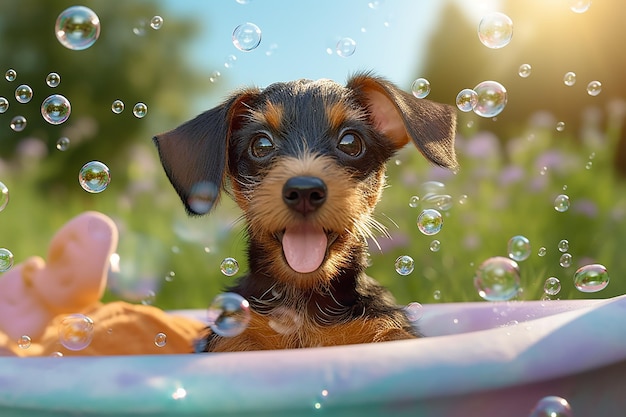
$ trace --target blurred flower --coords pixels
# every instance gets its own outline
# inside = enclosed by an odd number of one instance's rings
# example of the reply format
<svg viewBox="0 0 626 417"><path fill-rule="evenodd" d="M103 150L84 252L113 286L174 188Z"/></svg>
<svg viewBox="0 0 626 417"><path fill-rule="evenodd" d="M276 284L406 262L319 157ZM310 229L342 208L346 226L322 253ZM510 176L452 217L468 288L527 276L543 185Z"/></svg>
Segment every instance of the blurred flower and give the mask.
<svg viewBox="0 0 626 417"><path fill-rule="evenodd" d="M525 174L524 170L520 166L509 165L502 170L500 174L498 179L501 186L507 186L519 182L524 178Z"/></svg>
<svg viewBox="0 0 626 417"><path fill-rule="evenodd" d="M581 214L591 218L597 217L599 211L596 203L590 200L586 199L581 199L573 201L572 208L573 212Z"/></svg>

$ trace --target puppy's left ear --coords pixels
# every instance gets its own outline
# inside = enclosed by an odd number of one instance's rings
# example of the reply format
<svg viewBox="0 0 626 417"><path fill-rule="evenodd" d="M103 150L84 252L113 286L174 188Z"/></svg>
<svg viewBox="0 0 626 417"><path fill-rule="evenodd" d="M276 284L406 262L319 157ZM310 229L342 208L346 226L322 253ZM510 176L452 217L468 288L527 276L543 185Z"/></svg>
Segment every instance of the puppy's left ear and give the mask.
<svg viewBox="0 0 626 417"><path fill-rule="evenodd" d="M346 86L354 92L357 100L369 110L370 121L376 129L390 139L398 150L412 140L426 158L435 164L445 168L456 169L458 165L454 148L454 142L456 126L456 112L453 106L438 103L423 99L419 99L410 94L403 91L389 81L366 74L359 74L352 77L348 82Z"/></svg>

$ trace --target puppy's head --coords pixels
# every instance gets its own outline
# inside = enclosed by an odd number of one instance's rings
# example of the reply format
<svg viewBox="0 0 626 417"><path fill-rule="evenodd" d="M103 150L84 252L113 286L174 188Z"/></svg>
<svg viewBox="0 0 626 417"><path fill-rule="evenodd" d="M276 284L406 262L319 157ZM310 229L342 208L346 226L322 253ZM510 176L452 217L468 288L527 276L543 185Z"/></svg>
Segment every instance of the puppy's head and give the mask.
<svg viewBox="0 0 626 417"><path fill-rule="evenodd" d="M429 161L444 167L455 168L457 164L454 151L455 113L453 107L415 98L385 80L362 73L351 78L345 87L328 80L311 81L305 80L273 84L264 89L247 89L236 93L222 104L171 131L155 137L162 163L169 178L190 214L203 214L210 211L222 188L229 190L246 217L251 245L250 267L254 271L273 275L277 279L306 286L324 283L344 268L362 268L365 240L378 225L371 216L383 188L385 163L399 149L412 141Z"/></svg>

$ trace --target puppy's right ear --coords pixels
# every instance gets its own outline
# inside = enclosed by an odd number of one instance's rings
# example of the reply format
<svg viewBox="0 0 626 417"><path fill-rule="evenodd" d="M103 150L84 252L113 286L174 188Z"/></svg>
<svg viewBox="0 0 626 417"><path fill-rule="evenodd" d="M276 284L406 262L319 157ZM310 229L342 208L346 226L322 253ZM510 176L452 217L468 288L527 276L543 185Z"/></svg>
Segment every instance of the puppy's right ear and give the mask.
<svg viewBox="0 0 626 417"><path fill-rule="evenodd" d="M228 157L227 153L229 140L233 129L245 111L245 101L258 94L258 90L249 89L232 96L222 104L199 115L193 119L168 132L155 136L153 140L158 150L159 156L167 176L181 199L188 213L194 215L206 214L213 208L219 197L220 191L225 186L225 175Z"/></svg>

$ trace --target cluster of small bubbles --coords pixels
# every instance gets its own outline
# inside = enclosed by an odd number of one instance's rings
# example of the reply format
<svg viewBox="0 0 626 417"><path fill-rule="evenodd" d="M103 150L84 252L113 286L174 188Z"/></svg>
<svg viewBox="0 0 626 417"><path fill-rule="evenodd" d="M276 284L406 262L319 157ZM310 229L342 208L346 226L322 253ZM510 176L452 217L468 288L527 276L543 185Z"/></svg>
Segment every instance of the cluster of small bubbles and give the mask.
<svg viewBox="0 0 626 417"><path fill-rule="evenodd" d="M209 77L209 81L212 83L214 83L221 77L221 73L218 71L213 71Z"/></svg>
<svg viewBox="0 0 626 417"><path fill-rule="evenodd" d="M70 139L66 137L62 137L57 140L56 145L57 150L62 151L64 151L68 149L70 144Z"/></svg>
<svg viewBox="0 0 626 417"><path fill-rule="evenodd" d="M356 49L356 42L352 38L346 37L341 39L337 42L335 50L337 54L341 57L347 57L351 56L355 53Z"/></svg>
<svg viewBox="0 0 626 417"><path fill-rule="evenodd" d="M419 202L420 200L419 196L413 195L415 196L411 196L409 200L409 206L412 208L416 208L419 206Z"/></svg>
<svg viewBox="0 0 626 417"><path fill-rule="evenodd" d="M564 268L567 268L571 266L572 262L572 255L568 253L563 253L560 258L559 261L559 265Z"/></svg>
<svg viewBox="0 0 626 417"><path fill-rule="evenodd" d="M411 274L414 270L414 262L413 258L407 255L401 255L396 259L394 264L396 272L400 275L405 276Z"/></svg>
<svg viewBox="0 0 626 417"><path fill-rule="evenodd" d="M7 186L4 183L0 182L0 212L4 210L6 207L9 201L9 190Z"/></svg>
<svg viewBox="0 0 626 417"><path fill-rule="evenodd" d="M111 109L113 113L118 114L122 113L125 107L124 102L121 100L118 99L114 100L111 106Z"/></svg>
<svg viewBox="0 0 626 417"><path fill-rule="evenodd" d="M482 44L491 49L498 49L504 47L509 44L513 34L513 22L507 15L497 12L496 12L485 15L480 22L478 28L478 36Z"/></svg>
<svg viewBox="0 0 626 417"><path fill-rule="evenodd" d="M84 6L73 6L66 9L58 16L55 26L55 33L58 40L64 47L73 50L83 50L88 48L94 44L100 35L100 22L98 17L94 11Z"/></svg>
<svg viewBox="0 0 626 417"><path fill-rule="evenodd" d="M569 196L564 194L560 194L555 198L554 203L554 209L558 212L564 212L568 210L570 206L570 203Z"/></svg>
<svg viewBox="0 0 626 417"><path fill-rule="evenodd" d="M27 335L23 335L18 339L17 343L19 348L22 349L28 349L31 345L32 342L30 337Z"/></svg>
<svg viewBox="0 0 626 417"><path fill-rule="evenodd" d="M143 102L139 102L134 105L133 110L133 115L138 118L142 118L146 116L148 109L147 105Z"/></svg>
<svg viewBox="0 0 626 417"><path fill-rule="evenodd" d="M154 291L150 290L142 297L141 302L142 305L153 305L156 299L156 294Z"/></svg>
<svg viewBox="0 0 626 417"><path fill-rule="evenodd" d="M490 118L495 117L503 111L506 105L508 98L506 89L503 85L495 81L484 81L476 85L473 90L477 93L477 102L473 109L474 113L481 117Z"/></svg>
<svg viewBox="0 0 626 417"><path fill-rule="evenodd" d="M560 292L561 288L561 284L558 278L554 277L551 277L547 278L544 284L544 293L547 295L552 296L556 295Z"/></svg>
<svg viewBox="0 0 626 417"><path fill-rule="evenodd" d="M170 271L165 277L165 281L170 282L172 282L174 280L175 276L176 275L174 271Z"/></svg>
<svg viewBox="0 0 626 417"><path fill-rule="evenodd" d="M565 130L565 122L561 121L560 121L556 124L556 130L560 132L561 132Z"/></svg>
<svg viewBox="0 0 626 417"><path fill-rule="evenodd" d="M531 245L529 239L524 236L518 235L510 238L507 245L508 256L515 261L521 261L526 260L530 256L531 252Z"/></svg>
<svg viewBox="0 0 626 417"><path fill-rule="evenodd" d="M605 266L598 264L590 264L582 267L577 270L574 275L574 286L580 291L586 293L592 293L605 289L609 282L609 275Z"/></svg>
<svg viewBox="0 0 626 417"><path fill-rule="evenodd" d="M569 0L569 4L570 10L576 13L584 13L590 8L592 0Z"/></svg>
<svg viewBox="0 0 626 417"><path fill-rule="evenodd" d="M588 161L585 166L586 171L587 170L589 170L593 167L593 163L592 161Z"/></svg>
<svg viewBox="0 0 626 417"><path fill-rule="evenodd" d="M161 348L167 345L167 337L165 333L160 332L156 334L154 339L154 343L157 347Z"/></svg>
<svg viewBox="0 0 626 417"><path fill-rule="evenodd" d="M414 80L411 86L411 91L414 96L421 99L427 97L431 90L430 83L427 79L423 78L418 78Z"/></svg>
<svg viewBox="0 0 626 417"><path fill-rule="evenodd" d="M600 94L602 90L602 85L600 81L598 81L594 80L594 81L589 82L586 89L588 94L591 96L596 96Z"/></svg>
<svg viewBox="0 0 626 417"><path fill-rule="evenodd" d="M405 308L405 313L409 321L414 322L418 321L422 316L423 314L423 307L420 303L416 302L410 302Z"/></svg>
<svg viewBox="0 0 626 417"><path fill-rule="evenodd" d="M24 130L27 124L27 119L23 116L19 115L14 117L13 117L10 123L10 127L13 131L18 132L20 132Z"/></svg>
<svg viewBox="0 0 626 417"><path fill-rule="evenodd" d="M457 94L456 99L456 104L459 110L465 112L469 112L474 109L478 102L478 94L472 89L467 88L462 90Z"/></svg>
<svg viewBox="0 0 626 417"><path fill-rule="evenodd" d="M509 300L516 296L520 289L520 277L519 266L514 260L504 257L496 256L488 259L481 264L476 271L474 278L474 285L477 290L479 295L484 299L490 301L504 301Z"/></svg>
<svg viewBox="0 0 626 417"><path fill-rule="evenodd" d="M187 202L189 207L195 214L206 214L211 210L217 199L219 191L219 188L217 184L207 181L202 181L192 185Z"/></svg>
<svg viewBox="0 0 626 417"><path fill-rule="evenodd" d="M224 67L228 69L232 68L235 66L237 59L237 57L236 56L231 54L226 57L226 60L224 64Z"/></svg>
<svg viewBox="0 0 626 417"><path fill-rule="evenodd" d="M569 241L565 239L561 239L563 240L560 240L557 246L559 251L563 253L567 252L569 249Z"/></svg>
<svg viewBox="0 0 626 417"><path fill-rule="evenodd" d="M242 333L248 326L250 319L250 311L248 301L238 294L230 292L219 294L213 301L208 310L208 322L210 327L215 334L225 337L232 337Z"/></svg>
<svg viewBox="0 0 626 417"><path fill-rule="evenodd" d="M71 112L71 103L67 98L59 94L55 94L48 97L42 102L41 109L41 113L45 121L51 124L56 125L64 123L70 116Z"/></svg>
<svg viewBox="0 0 626 417"><path fill-rule="evenodd" d="M48 86L53 88L58 86L59 84L60 86L61 78L59 74L55 72L52 72L47 75L46 79L46 83Z"/></svg>
<svg viewBox="0 0 626 417"><path fill-rule="evenodd" d="M526 78L530 76L532 71L532 68L530 64L521 64L518 70L518 75L523 78Z"/></svg>
<svg viewBox="0 0 626 417"><path fill-rule="evenodd" d="M441 300L441 291L439 290L435 290L433 293L433 298L438 301Z"/></svg>
<svg viewBox="0 0 626 417"><path fill-rule="evenodd" d="M155 30L159 30L162 26L164 21L162 17L157 15L155 16L153 16L150 21L150 27Z"/></svg>
<svg viewBox="0 0 626 417"><path fill-rule="evenodd" d="M239 265L237 260L235 258L229 257L225 257L220 264L220 269L222 273L226 276L233 276L238 273L239 269Z"/></svg>
<svg viewBox="0 0 626 417"><path fill-rule="evenodd" d="M4 113L8 110L9 106L9 101L4 97L0 97L0 114L3 113Z"/></svg>
<svg viewBox="0 0 626 417"><path fill-rule="evenodd" d="M538 251L538 256L543 257L547 254L547 249L544 247L540 247Z"/></svg>
<svg viewBox="0 0 626 417"><path fill-rule="evenodd" d="M90 161L81 168L79 172L79 183L84 190L90 193L99 193L105 190L110 182L111 179L109 169L105 164L99 161Z"/></svg>
<svg viewBox="0 0 626 417"><path fill-rule="evenodd" d="M60 343L66 348L73 351L81 350L85 348L90 344L94 334L94 322L88 316L81 314L70 314L62 319L59 325L58 332Z"/></svg>
<svg viewBox="0 0 626 417"><path fill-rule="evenodd" d="M443 218L440 212L434 209L424 209L420 214L417 219L417 226L421 233L428 236L437 234L441 229L443 225Z"/></svg>
<svg viewBox="0 0 626 417"><path fill-rule="evenodd" d="M13 69L8 69L5 73L5 79L10 82L14 81L17 77L17 72Z"/></svg>
<svg viewBox="0 0 626 417"><path fill-rule="evenodd" d="M15 91L15 97L18 102L24 104L30 102L33 97L33 91L31 87L27 85L23 84L19 86L18 86Z"/></svg>
<svg viewBox="0 0 626 417"><path fill-rule="evenodd" d="M258 47L261 41L261 29L253 23L247 22L236 27L232 34L232 41L234 46L239 50L245 52L251 51Z"/></svg>
<svg viewBox="0 0 626 417"><path fill-rule="evenodd" d="M458 202L460 205L464 205L466 204L468 200L468 196L465 194L463 194L459 197Z"/></svg>
<svg viewBox="0 0 626 417"><path fill-rule="evenodd" d="M576 75L575 73L570 71L570 72L565 73L563 80L564 84L567 86L573 86L576 82Z"/></svg>
<svg viewBox="0 0 626 417"><path fill-rule="evenodd" d="M140 19L137 23L133 28L132 30L135 35L140 36L144 36L146 32L146 28L147 22L145 19Z"/></svg>
<svg viewBox="0 0 626 417"><path fill-rule="evenodd" d="M432 241L429 247L432 252L437 252L440 250L441 246L441 245L440 241L435 239L435 240Z"/></svg>
<svg viewBox="0 0 626 417"><path fill-rule="evenodd" d="M541 399L534 407L529 417L571 417L573 416L571 408L568 402L563 398L556 396L548 396Z"/></svg>
<svg viewBox="0 0 626 417"><path fill-rule="evenodd" d="M548 167L547 166L543 166L540 170L540 174L541 176L545 176L548 170Z"/></svg>

